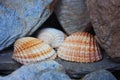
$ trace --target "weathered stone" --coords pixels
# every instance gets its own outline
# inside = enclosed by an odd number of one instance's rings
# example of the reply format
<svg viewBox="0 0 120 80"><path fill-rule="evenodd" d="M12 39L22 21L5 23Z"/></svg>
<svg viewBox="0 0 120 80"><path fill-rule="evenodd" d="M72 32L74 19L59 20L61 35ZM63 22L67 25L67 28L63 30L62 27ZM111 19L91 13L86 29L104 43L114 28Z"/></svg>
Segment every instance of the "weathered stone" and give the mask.
<svg viewBox="0 0 120 80"><path fill-rule="evenodd" d="M2 50L12 44L16 39L24 36L28 36L30 35L37 29L41 26L50 15L52 12L53 7L56 2L56 0L29 0L31 1L27 0L0 0L0 50Z"/></svg>
<svg viewBox="0 0 120 80"><path fill-rule="evenodd" d="M39 76L43 74L43 73L47 71L49 71L53 70L51 71L55 70L60 72L64 72L64 70L62 66L63 65L61 65L56 62L52 60L47 61L49 60L45 61L39 62L38 63L25 65L15 71L9 75L2 78L5 80L35 80L35 76L38 75L36 76L40 75Z"/></svg>
<svg viewBox="0 0 120 80"><path fill-rule="evenodd" d="M101 61L92 63L78 63L65 61L59 58L56 59L57 62L63 65L64 68L68 75L73 78L79 78L91 72L102 69L106 69L113 72L120 70L120 64L118 63L116 63L112 62L106 54L106 53L102 51L101 53L106 55L103 55L103 59ZM0 52L1 53L0 56L0 73L7 74L13 72L13 71L18 69L21 65L13 60L12 61L11 55L12 57L12 53L11 49L7 51L8 50L6 50L2 52Z"/></svg>
<svg viewBox="0 0 120 80"><path fill-rule="evenodd" d="M56 16L57 14L58 19L62 26L65 31L69 34L70 34L77 31L85 31L87 27L88 29L89 25L88 23L90 22L87 10L85 3L85 0L59 0L59 1L56 7L57 7L55 10Z"/></svg>
<svg viewBox="0 0 120 80"><path fill-rule="evenodd" d="M117 80L111 73L105 70L98 70L100 71L96 71L86 75L82 80Z"/></svg>
<svg viewBox="0 0 120 80"><path fill-rule="evenodd" d="M0 76L0 80L3 80L3 77Z"/></svg>
<svg viewBox="0 0 120 80"><path fill-rule="evenodd" d="M13 49L11 49L11 48L6 50L0 51L0 70L6 70L4 71L0 71L0 72L4 74L5 71L8 71L7 74L9 73L10 70L10 72L15 70L19 68L19 67L22 65L18 63L12 59ZM6 73L5 72L5 74L6 74Z"/></svg>
<svg viewBox="0 0 120 80"><path fill-rule="evenodd" d="M44 73L40 76L38 76L34 79L37 80L72 80L68 77L70 76L68 76L64 73L56 71L48 71Z"/></svg>
<svg viewBox="0 0 120 80"><path fill-rule="evenodd" d="M99 43L100 43L101 47L105 49L105 50L112 59L118 62L120 62L120 13L119 15L120 11L120 0L105 0L107 1L101 0L87 0L87 5L90 15L91 20L93 25L94 30L96 34L96 38Z"/></svg>

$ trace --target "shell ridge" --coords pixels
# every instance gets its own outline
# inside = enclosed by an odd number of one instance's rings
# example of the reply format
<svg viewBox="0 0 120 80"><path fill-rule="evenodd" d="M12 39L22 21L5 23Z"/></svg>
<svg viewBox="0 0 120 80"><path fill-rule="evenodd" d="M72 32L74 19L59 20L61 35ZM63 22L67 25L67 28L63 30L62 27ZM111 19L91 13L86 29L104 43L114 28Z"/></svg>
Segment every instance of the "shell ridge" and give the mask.
<svg viewBox="0 0 120 80"><path fill-rule="evenodd" d="M89 62L93 62L97 61L101 59L101 55L98 49L99 49L99 48L96 43L94 37L94 36L89 33L85 32L78 32L74 33L67 37L63 43L60 47L57 52L59 58L60 56L60 58L68 61L81 62L85 62L85 63Z"/></svg>

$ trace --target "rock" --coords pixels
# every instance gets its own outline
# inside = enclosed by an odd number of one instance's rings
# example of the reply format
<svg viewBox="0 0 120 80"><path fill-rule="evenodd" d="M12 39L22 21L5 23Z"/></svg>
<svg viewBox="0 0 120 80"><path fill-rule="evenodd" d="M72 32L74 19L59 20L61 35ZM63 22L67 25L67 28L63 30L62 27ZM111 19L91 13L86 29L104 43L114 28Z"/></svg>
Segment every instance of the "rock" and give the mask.
<svg viewBox="0 0 120 80"><path fill-rule="evenodd" d="M97 70L104 69L108 70L112 72L115 72L120 70L120 64L118 63L116 63L110 60L108 56L107 56L105 52L103 52L103 49L101 53L104 54L103 57L103 59L101 61L92 63L80 63L70 62L63 60L59 58L54 59L63 66L68 75L73 78L80 78L89 73ZM7 75L11 73L15 70L19 69L21 65L13 60L11 57L12 55L12 51L14 50L9 49L11 50L5 50L4 52L0 52L1 53L0 56L0 73L5 74Z"/></svg>
<svg viewBox="0 0 120 80"><path fill-rule="evenodd" d="M44 72L54 70L61 72L64 72L64 70L62 66L63 65L61 65L56 62L52 60L47 61L49 60L45 61L44 61L33 64L25 65L15 71L9 75L4 77L2 77L6 80L36 80L34 79L36 75L38 76L39 74L39 76L43 74Z"/></svg>
<svg viewBox="0 0 120 80"><path fill-rule="evenodd" d="M34 79L36 80L72 80L68 77L70 76L68 76L64 73L56 71L50 71L43 73L41 76L37 76L39 77Z"/></svg>
<svg viewBox="0 0 120 80"><path fill-rule="evenodd" d="M110 60L108 56L107 56L105 52L101 52L103 55L104 53L103 58L101 61L90 63L79 63L66 61L59 58L56 59L57 62L63 65L64 68L69 76L73 78L80 78L89 73L95 71L102 69L104 69L108 70L112 72L114 72L118 70L120 70L120 64L118 63L116 63Z"/></svg>
<svg viewBox="0 0 120 80"><path fill-rule="evenodd" d="M0 76L0 80L3 80L3 77Z"/></svg>
<svg viewBox="0 0 120 80"><path fill-rule="evenodd" d="M23 66L12 59L13 49L13 47L11 48L0 51L0 72L3 74L8 74L12 72L10 71L13 71L17 69L21 66ZM3 71L2 72L2 70L3 70ZM6 73L6 71L7 71L7 72Z"/></svg>
<svg viewBox="0 0 120 80"><path fill-rule="evenodd" d="M102 48L104 48L108 55L115 61L120 62L120 35L119 37L120 33L120 9L119 5L120 7L120 1L118 0L105 0L107 1L101 0L87 0L87 5L90 15L91 20L93 25L94 30L96 34L96 38L97 40L100 44Z"/></svg>
<svg viewBox="0 0 120 80"><path fill-rule="evenodd" d="M105 70L99 70L97 71L96 71L86 75L82 80L117 80L111 73Z"/></svg>
<svg viewBox="0 0 120 80"><path fill-rule="evenodd" d="M7 47L9 46L17 39L24 36L28 36L32 34L37 29L42 25L51 14L53 9L53 7L57 0L29 0L31 1L27 0L0 0L0 50L2 50Z"/></svg>
<svg viewBox="0 0 120 80"><path fill-rule="evenodd" d="M85 31L88 26L89 28L89 24L88 23L90 22L88 12L86 7L85 0L59 0L59 1L56 7L55 12L58 18L58 19L62 26L65 31L69 34L70 34L77 31Z"/></svg>

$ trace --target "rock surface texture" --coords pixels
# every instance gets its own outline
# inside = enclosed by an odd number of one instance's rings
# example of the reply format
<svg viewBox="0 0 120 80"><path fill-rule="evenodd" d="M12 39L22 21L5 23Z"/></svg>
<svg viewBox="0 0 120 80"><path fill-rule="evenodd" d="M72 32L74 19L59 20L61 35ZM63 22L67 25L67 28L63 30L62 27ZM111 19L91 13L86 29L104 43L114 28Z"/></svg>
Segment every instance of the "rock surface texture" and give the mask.
<svg viewBox="0 0 120 80"><path fill-rule="evenodd" d="M97 71L96 71L86 75L82 80L117 80L109 71L103 70L99 70Z"/></svg>
<svg viewBox="0 0 120 80"><path fill-rule="evenodd" d="M29 0L31 1L27 0L0 0L0 50L2 50L12 44L16 39L21 37L30 35L43 24L48 17L49 17L52 12L53 7L56 2L56 0Z"/></svg>
<svg viewBox="0 0 120 80"><path fill-rule="evenodd" d="M56 58L55 61L56 61L62 65L63 65L64 68L66 72L70 77L75 78L81 78L82 76L97 70L104 69L106 69L112 72L119 71L120 69L120 64L118 63L116 63L110 60L106 54L105 52L101 52L106 55L103 55L103 59L100 61L92 63L82 63L70 62L63 60L59 58ZM12 56L12 52L13 53L11 49L9 50L5 50L1 52L0 53L0 73L6 74L6 76L9 72L9 74L13 72L15 70L19 69L22 65L14 61L11 56ZM40 64L43 65L44 67L44 64Z"/></svg>
<svg viewBox="0 0 120 80"><path fill-rule="evenodd" d="M66 79L63 80L69 80L69 77L68 76L64 74L64 68L61 66L63 65L61 65L56 62L52 60L47 61L49 60L45 61L44 61L33 64L25 65L15 71L9 75L4 77L0 77L0 79L7 80L45 80L44 77L45 79L47 75L48 78L50 78L50 77L54 79L52 80L55 80L55 78L59 80L60 79L58 78L63 76L65 78L66 76ZM48 73L52 73L50 71L54 72L51 74ZM46 74L46 75L45 77L44 74L45 72ZM51 76L55 76L55 77L51 77ZM46 79L48 80L50 79Z"/></svg>
<svg viewBox="0 0 120 80"><path fill-rule="evenodd" d="M64 73L56 71L49 71L44 73L40 76L37 77L40 77L35 80L72 80L68 77L70 76L68 76ZM47 76L47 77L46 78L46 76Z"/></svg>
<svg viewBox="0 0 120 80"><path fill-rule="evenodd" d="M100 44L105 50L112 59L118 62L120 62L120 13L119 15L120 11L120 1L118 0L105 0L107 1L101 0L88 0L86 1L88 9L88 10L90 14L90 18L92 22L93 26L94 29L96 34L96 38L97 40Z"/></svg>
<svg viewBox="0 0 120 80"><path fill-rule="evenodd" d="M77 31L83 31L88 27L88 23L90 22L87 10L85 3L85 0L59 0L58 5L57 3L57 8L55 10L57 16L59 21L61 24L64 30L69 34L70 34Z"/></svg>

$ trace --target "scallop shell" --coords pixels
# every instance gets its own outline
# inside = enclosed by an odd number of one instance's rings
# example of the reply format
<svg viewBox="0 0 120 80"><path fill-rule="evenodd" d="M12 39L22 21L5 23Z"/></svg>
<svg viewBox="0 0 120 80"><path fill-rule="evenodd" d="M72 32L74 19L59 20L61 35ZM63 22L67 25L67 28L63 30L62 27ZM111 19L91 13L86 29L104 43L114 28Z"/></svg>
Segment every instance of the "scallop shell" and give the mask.
<svg viewBox="0 0 120 80"><path fill-rule="evenodd" d="M53 47L53 48L57 48L63 43L65 38L66 38L66 35L61 31L54 28L45 28L41 30L38 34L37 38L41 39L42 40L46 43Z"/></svg>
<svg viewBox="0 0 120 80"><path fill-rule="evenodd" d="M52 48L47 44L43 43L45 42L36 38L30 37L25 37L20 39L19 39L15 42L14 47L13 59L14 59L19 62L23 64L32 63L47 59L47 58L54 57L52 59L56 58L55 57L54 55L56 55L55 51L52 49L54 48Z"/></svg>
<svg viewBox="0 0 120 80"><path fill-rule="evenodd" d="M95 41L94 36L86 32L78 32L74 33L65 39L64 43L60 46L60 49L59 47L57 54L58 52L58 57L62 58L63 59L68 61L81 62L94 62L99 60L102 59L102 55L100 54L100 50L98 46L97 47L96 39Z"/></svg>

